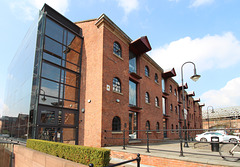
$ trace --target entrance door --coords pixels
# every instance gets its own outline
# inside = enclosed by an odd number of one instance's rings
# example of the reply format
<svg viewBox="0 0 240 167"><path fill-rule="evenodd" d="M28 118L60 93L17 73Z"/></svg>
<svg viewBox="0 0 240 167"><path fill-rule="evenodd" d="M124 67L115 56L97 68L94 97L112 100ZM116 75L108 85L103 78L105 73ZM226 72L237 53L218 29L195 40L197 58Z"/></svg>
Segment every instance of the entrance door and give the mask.
<svg viewBox="0 0 240 167"><path fill-rule="evenodd" d="M164 135L164 138L167 138L167 121L164 117L163 120L163 127L164 133L163 131Z"/></svg>
<svg viewBox="0 0 240 167"><path fill-rule="evenodd" d="M138 121L138 116L137 112L131 112L130 110L129 115L129 137L130 141L132 139L137 139L138 122L137 119Z"/></svg>

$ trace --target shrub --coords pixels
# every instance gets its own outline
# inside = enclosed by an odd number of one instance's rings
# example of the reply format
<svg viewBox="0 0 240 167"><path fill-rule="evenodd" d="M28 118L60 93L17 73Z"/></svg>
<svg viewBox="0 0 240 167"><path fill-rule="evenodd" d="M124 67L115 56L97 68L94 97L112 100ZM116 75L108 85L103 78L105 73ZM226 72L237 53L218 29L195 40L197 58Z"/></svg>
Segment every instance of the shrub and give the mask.
<svg viewBox="0 0 240 167"><path fill-rule="evenodd" d="M42 140L32 139L28 139L27 142L27 147L35 150L49 154L55 156L69 160L79 163L83 164L88 165L91 163L95 166L106 166L109 164L110 158L110 151L109 149L99 148L90 147L86 146L74 145L67 144Z"/></svg>

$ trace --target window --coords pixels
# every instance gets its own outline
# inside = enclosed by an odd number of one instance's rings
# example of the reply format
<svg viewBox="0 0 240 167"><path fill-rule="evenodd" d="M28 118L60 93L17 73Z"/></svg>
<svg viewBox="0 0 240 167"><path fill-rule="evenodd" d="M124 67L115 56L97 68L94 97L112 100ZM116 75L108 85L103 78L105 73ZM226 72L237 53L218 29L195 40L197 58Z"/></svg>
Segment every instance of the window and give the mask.
<svg viewBox="0 0 240 167"><path fill-rule="evenodd" d="M148 76L149 78L149 70L148 66L145 66L145 76Z"/></svg>
<svg viewBox="0 0 240 167"><path fill-rule="evenodd" d="M113 49L113 53L120 57L122 57L121 53L121 49L120 45L116 42L114 42Z"/></svg>
<svg viewBox="0 0 240 167"><path fill-rule="evenodd" d="M158 83L158 76L155 72L155 82Z"/></svg>
<svg viewBox="0 0 240 167"><path fill-rule="evenodd" d="M157 122L156 125L156 131L159 132L160 130L159 122Z"/></svg>
<svg viewBox="0 0 240 167"><path fill-rule="evenodd" d="M177 106L175 106L175 110L176 114L178 113L177 108Z"/></svg>
<svg viewBox="0 0 240 167"><path fill-rule="evenodd" d="M158 107L159 107L159 100L157 96L155 99L155 106Z"/></svg>
<svg viewBox="0 0 240 167"><path fill-rule="evenodd" d="M136 60L136 55L130 51L129 52L129 72L131 73L134 72L132 73L137 73Z"/></svg>
<svg viewBox="0 0 240 167"><path fill-rule="evenodd" d="M150 103L149 93L147 91L145 94L145 101L146 103Z"/></svg>
<svg viewBox="0 0 240 167"><path fill-rule="evenodd" d="M170 90L169 90L171 94L172 92L172 86L170 84Z"/></svg>
<svg viewBox="0 0 240 167"><path fill-rule="evenodd" d="M174 127L172 123L171 126L171 132L174 133Z"/></svg>
<svg viewBox="0 0 240 167"><path fill-rule="evenodd" d="M162 105L163 115L166 115L166 100L163 96L162 98Z"/></svg>
<svg viewBox="0 0 240 167"><path fill-rule="evenodd" d="M162 92L165 92L165 81L166 80L162 79Z"/></svg>
<svg viewBox="0 0 240 167"><path fill-rule="evenodd" d="M178 125L176 125L176 133L178 133Z"/></svg>
<svg viewBox="0 0 240 167"><path fill-rule="evenodd" d="M129 81L129 104L135 106L137 106L137 84L131 81Z"/></svg>
<svg viewBox="0 0 240 167"><path fill-rule="evenodd" d="M120 93L121 91L121 83L119 79L115 77L113 80L113 91L118 92Z"/></svg>
<svg viewBox="0 0 240 167"><path fill-rule="evenodd" d="M146 121L146 129L149 130L150 130L150 122L148 121Z"/></svg>
<svg viewBox="0 0 240 167"><path fill-rule="evenodd" d="M173 106L174 105L170 104L170 109L171 113L173 110Z"/></svg>
<svg viewBox="0 0 240 167"><path fill-rule="evenodd" d="M177 92L175 88L174 91L174 95L177 96Z"/></svg>
<svg viewBox="0 0 240 167"><path fill-rule="evenodd" d="M119 117L117 116L116 115L113 119L112 124L112 131L121 131L121 121Z"/></svg>

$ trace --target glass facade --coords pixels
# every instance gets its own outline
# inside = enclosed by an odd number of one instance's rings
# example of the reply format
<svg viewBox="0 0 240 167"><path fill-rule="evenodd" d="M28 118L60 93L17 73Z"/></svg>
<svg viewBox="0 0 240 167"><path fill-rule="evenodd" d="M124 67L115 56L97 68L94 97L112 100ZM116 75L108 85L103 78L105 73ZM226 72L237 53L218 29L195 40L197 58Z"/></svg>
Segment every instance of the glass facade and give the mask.
<svg viewBox="0 0 240 167"><path fill-rule="evenodd" d="M73 28L68 28L68 25L73 26L77 29L81 29L72 23L71 23L48 6L44 6L42 10L51 10L51 15L48 15L46 11L41 11L40 17L37 19L38 21L31 30L17 54L10 69L9 78L10 79L9 84L8 93L5 99L9 100L9 113L16 118L16 123L19 124L18 119L25 119L25 131L21 134L10 134L14 132L9 132L11 137L26 138L35 138L68 143L77 144L78 136L76 128L78 127L80 92L80 76L82 43L83 39L81 35L81 31L77 32L70 30Z"/></svg>

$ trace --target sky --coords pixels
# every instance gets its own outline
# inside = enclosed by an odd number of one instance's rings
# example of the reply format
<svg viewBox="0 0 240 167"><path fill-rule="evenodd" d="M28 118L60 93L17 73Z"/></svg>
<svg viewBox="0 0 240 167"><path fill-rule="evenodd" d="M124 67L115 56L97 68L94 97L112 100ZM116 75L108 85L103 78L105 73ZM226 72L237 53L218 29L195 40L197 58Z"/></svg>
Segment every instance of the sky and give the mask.
<svg viewBox="0 0 240 167"><path fill-rule="evenodd" d="M0 18L1 22L0 41L1 52L0 57L0 116L2 115L2 111L7 107L4 102L4 98L8 73L8 68L24 37L44 3L49 5L73 22L97 18L104 13L121 29L133 40L143 36L147 36L152 48L147 54L161 66L164 70L174 68L177 74L174 78L179 84L182 78L188 85L188 91L195 91L195 98L200 98L202 103L206 104L203 110L210 106L217 108L233 106L240 106L240 13L239 8L240 4L240 0L0 0ZM183 76L181 76L181 66L188 61L194 62L196 66L197 72L201 77L196 83L189 79L193 73L193 65L189 63L183 66Z"/></svg>

